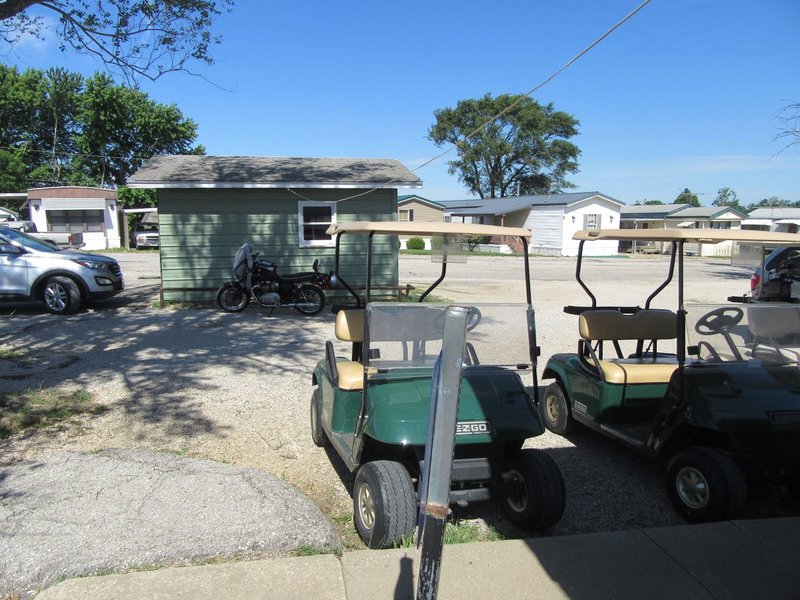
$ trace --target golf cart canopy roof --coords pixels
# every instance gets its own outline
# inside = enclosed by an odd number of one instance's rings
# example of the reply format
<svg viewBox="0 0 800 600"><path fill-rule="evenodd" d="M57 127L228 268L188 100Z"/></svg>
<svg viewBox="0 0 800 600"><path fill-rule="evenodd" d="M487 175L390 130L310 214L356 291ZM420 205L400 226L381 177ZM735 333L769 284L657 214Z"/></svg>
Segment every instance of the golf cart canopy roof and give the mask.
<svg viewBox="0 0 800 600"><path fill-rule="evenodd" d="M573 240L639 240L669 242L678 241L684 241L692 243L717 243L728 240L742 242L784 245L800 244L800 235L786 232L769 232L753 230L725 229L685 229L666 228L662 229L615 229L583 230L574 233Z"/></svg>
<svg viewBox="0 0 800 600"><path fill-rule="evenodd" d="M375 233L402 235L457 235L480 236L515 236L531 239L531 231L527 228L461 223L435 222L404 222L382 221L357 221L333 224L327 229L326 234L333 236L343 233L368 234ZM800 236L798 236L798 243L800 243Z"/></svg>

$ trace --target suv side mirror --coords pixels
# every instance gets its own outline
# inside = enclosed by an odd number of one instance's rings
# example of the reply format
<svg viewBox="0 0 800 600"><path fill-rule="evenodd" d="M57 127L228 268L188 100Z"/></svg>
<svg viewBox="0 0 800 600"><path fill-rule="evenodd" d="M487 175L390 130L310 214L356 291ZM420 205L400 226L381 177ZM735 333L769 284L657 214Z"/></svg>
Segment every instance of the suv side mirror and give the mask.
<svg viewBox="0 0 800 600"><path fill-rule="evenodd" d="M10 244L2 244L0 247L0 254L19 255L23 253L22 249L14 245Z"/></svg>

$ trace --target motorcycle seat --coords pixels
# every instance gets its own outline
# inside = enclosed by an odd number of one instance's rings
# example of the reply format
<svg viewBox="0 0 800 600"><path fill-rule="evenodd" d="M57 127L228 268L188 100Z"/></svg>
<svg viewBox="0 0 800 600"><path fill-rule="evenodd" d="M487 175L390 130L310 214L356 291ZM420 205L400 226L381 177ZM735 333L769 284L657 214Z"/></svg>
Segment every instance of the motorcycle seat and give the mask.
<svg viewBox="0 0 800 600"><path fill-rule="evenodd" d="M301 273L296 273L288 275L279 275L279 282L292 283L298 283L309 282L315 280L316 274L312 272L303 272Z"/></svg>

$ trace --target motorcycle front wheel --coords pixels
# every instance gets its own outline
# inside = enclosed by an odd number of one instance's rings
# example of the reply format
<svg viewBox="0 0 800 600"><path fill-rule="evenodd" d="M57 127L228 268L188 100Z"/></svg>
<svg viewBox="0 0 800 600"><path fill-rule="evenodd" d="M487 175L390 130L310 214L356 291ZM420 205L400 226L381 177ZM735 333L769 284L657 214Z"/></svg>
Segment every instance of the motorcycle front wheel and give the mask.
<svg viewBox="0 0 800 600"><path fill-rule="evenodd" d="M318 314L323 310L325 303L325 295L321 288L313 284L303 284L297 292L296 297L298 304L295 308L300 313L308 316L312 316Z"/></svg>
<svg viewBox="0 0 800 600"><path fill-rule="evenodd" d="M250 293L236 282L226 282L218 291L216 297L216 301L220 308L228 312L238 312L243 310L250 302Z"/></svg>

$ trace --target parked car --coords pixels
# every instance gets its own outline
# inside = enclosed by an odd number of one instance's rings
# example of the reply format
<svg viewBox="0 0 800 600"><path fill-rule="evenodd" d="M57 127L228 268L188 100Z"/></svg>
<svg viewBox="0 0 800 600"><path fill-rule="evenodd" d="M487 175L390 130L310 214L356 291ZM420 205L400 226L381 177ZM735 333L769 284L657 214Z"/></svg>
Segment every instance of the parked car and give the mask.
<svg viewBox="0 0 800 600"><path fill-rule="evenodd" d="M160 242L158 218L158 214L154 212L145 214L141 221L134 225L133 231L131 235L131 243L137 250L155 248L160 248Z"/></svg>
<svg viewBox="0 0 800 600"><path fill-rule="evenodd" d="M800 247L794 246L777 247L764 258L763 266L756 267L750 279L751 297L755 300L775 300L774 295L780 292L781 281L785 286L789 286L788 296L793 299L800 299L800 286L793 285L800 279Z"/></svg>
<svg viewBox="0 0 800 600"><path fill-rule="evenodd" d="M42 301L46 309L53 314L71 314L78 311L82 303L110 297L122 291L124 286L121 269L117 261L110 257L73 250L64 250L14 229L0 227L0 300Z"/></svg>

